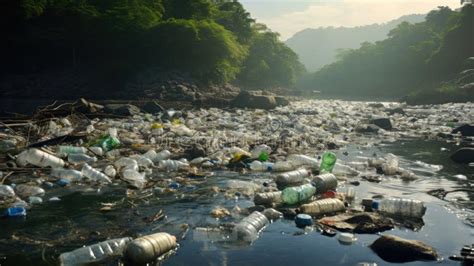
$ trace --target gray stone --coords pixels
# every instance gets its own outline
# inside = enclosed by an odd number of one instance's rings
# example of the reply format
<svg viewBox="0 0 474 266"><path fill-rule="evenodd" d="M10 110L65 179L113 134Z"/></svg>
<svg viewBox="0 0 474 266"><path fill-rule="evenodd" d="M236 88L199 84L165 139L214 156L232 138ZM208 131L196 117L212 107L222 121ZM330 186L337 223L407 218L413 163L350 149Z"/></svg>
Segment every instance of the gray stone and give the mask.
<svg viewBox="0 0 474 266"><path fill-rule="evenodd" d="M361 125L356 128L355 131L359 133L378 133L379 129L380 128L375 125L371 124L367 124L369 125Z"/></svg>
<svg viewBox="0 0 474 266"><path fill-rule="evenodd" d="M104 110L107 114L108 113L121 116L129 116L136 115L140 113L140 109L137 106L129 104L106 104Z"/></svg>
<svg viewBox="0 0 474 266"><path fill-rule="evenodd" d="M242 91L239 95L232 100L231 104L233 107L242 108L246 108L265 109L267 110L275 108L277 105L277 103L274 96L262 95L260 95L246 91Z"/></svg>
<svg viewBox="0 0 474 266"><path fill-rule="evenodd" d="M382 236L372 243L370 247L379 257L388 262L399 263L415 261L420 260L437 260L438 256L434 248L420 241L416 240L409 240L401 238L396 236L389 235Z"/></svg>
<svg viewBox="0 0 474 266"><path fill-rule="evenodd" d="M385 117L375 117L377 118L373 118L370 122L370 124L373 124L385 130L390 130L392 129L392 125L390 119Z"/></svg>
<svg viewBox="0 0 474 266"><path fill-rule="evenodd" d="M453 154L452 154L450 158L455 162L460 163L468 164L469 163L474 162L474 148L468 148L464 147L459 149Z"/></svg>
<svg viewBox="0 0 474 266"><path fill-rule="evenodd" d="M453 129L452 133L455 134L459 132L463 136L474 136L474 125L465 124L465 125L460 126L454 129Z"/></svg>

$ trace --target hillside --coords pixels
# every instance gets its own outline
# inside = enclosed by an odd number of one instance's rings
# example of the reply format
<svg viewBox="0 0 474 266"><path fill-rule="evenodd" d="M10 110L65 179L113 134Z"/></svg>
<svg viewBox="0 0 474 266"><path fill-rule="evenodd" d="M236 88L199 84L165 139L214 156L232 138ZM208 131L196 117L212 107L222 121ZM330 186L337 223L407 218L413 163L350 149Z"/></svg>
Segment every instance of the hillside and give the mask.
<svg viewBox="0 0 474 266"><path fill-rule="evenodd" d="M385 39L390 30L394 29L397 25L404 21L412 23L420 22L424 20L425 15L407 15L395 20L382 24L376 24L351 28L349 27L329 27L313 29L306 29L297 33L292 37L286 41L286 44L297 53L301 61L306 67L308 71L314 71L318 70L322 67L335 61L339 49L354 49L359 48L361 43L366 42L373 42Z"/></svg>

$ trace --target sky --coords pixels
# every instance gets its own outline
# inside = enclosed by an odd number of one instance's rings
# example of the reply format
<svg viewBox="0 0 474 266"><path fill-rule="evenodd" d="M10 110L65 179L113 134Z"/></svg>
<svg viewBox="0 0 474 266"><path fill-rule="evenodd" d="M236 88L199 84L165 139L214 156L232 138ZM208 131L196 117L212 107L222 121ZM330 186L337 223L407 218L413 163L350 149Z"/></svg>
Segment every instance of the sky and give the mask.
<svg viewBox="0 0 474 266"><path fill-rule="evenodd" d="M258 22L266 24L271 29L279 33L282 40L288 39L295 33L307 28L315 28L323 26L345 26L349 27L366 25L376 23L383 23L410 14L425 14L439 6L448 6L454 9L460 7L460 0L354 0L239 0L244 6Z"/></svg>

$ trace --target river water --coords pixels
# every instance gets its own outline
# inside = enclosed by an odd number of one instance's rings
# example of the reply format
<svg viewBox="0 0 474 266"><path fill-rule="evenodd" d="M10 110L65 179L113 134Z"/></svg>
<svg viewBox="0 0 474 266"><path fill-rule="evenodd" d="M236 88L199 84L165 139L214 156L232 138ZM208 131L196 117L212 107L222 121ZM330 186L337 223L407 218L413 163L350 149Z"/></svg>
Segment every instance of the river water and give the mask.
<svg viewBox="0 0 474 266"><path fill-rule="evenodd" d="M222 219L213 218L209 214L217 205L231 210L237 206L241 208L253 206L252 197L230 196L224 192L229 189L228 180L242 180L252 182L259 186L271 178L269 174L241 174L229 171L214 171L214 175L204 180L194 180L187 182L174 193L169 194L154 190L141 191L131 191L121 184L105 187L75 184L67 188L56 188L48 189L44 198L60 197L62 201L45 203L32 207L25 218L0 219L0 265L51 265L57 263L56 258L61 253L106 239L165 231L179 236L179 247L175 254L165 260L162 265L355 265L362 262L374 262L381 266L387 264L367 247L379 236L375 234L357 234L357 241L349 246L340 244L336 238L326 237L315 231L301 229L296 227L293 220L284 219L276 220L266 227L257 240L249 245L236 244L224 233L204 232L200 229L239 221L242 217L235 216ZM474 183L473 167L453 163L448 157L459 145L438 140L422 140L418 138L402 138L397 140L370 145L350 144L336 151L339 159L346 161L363 161L375 155L381 157L388 153L392 153L399 157L401 167L414 171L420 178L414 181L406 182L393 177L384 177L381 183L372 183L357 177L349 178L349 182L359 180L361 185L342 184L337 190L342 191L351 186L356 190L356 201L377 195L402 197L423 200L427 207L423 226L418 232L405 228L396 228L386 233L423 241L436 249L441 258L438 264L447 265L458 265L447 257L458 253L462 246L474 242L474 193L461 192L449 194L444 201L429 195L427 191L440 188L447 190L472 187ZM152 222L147 220L162 209L166 215L164 219ZM430 265L434 263L417 261L404 265ZM111 211L103 211L104 203L114 203ZM467 180L456 178L460 174L465 175ZM438 172L438 165L443 167Z"/></svg>

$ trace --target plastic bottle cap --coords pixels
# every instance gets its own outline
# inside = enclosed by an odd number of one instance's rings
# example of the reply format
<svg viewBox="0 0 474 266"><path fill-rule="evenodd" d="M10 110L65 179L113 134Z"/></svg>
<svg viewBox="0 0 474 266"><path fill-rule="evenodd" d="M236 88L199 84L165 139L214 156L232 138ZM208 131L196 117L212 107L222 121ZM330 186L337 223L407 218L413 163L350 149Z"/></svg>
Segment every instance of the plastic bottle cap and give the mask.
<svg viewBox="0 0 474 266"><path fill-rule="evenodd" d="M295 219L295 221L296 225L301 227L308 226L312 225L313 223L312 217L310 215L306 214L298 214Z"/></svg>

